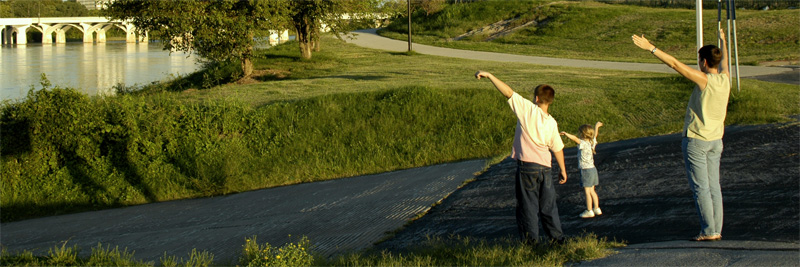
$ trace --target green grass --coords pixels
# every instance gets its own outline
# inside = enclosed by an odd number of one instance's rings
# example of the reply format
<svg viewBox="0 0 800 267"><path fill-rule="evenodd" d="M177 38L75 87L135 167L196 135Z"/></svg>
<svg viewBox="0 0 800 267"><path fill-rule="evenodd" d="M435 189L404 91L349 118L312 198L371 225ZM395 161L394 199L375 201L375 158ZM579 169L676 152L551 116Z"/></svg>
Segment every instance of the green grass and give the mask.
<svg viewBox="0 0 800 267"><path fill-rule="evenodd" d="M591 1L580 1L576 2L530 0L526 1L484 1L451 5L438 13L427 16L418 12L412 16L412 39L417 43L453 48L550 57L612 61L649 62L654 63L659 61L634 46L630 38L634 34L644 34L656 46L685 62L694 63L696 56L695 11L691 9L663 8L605 4ZM800 56L800 29L796 24L800 17L800 9L763 11L755 10L738 10L736 23L739 59L741 65L753 65L773 61L785 61L798 62ZM496 22L517 17L522 21L535 20L543 22L537 25L525 27L507 36L489 41L482 35L455 41L454 37ZM704 43L716 45L717 14L715 9L703 9ZM401 40L407 40L407 19L399 19L378 34Z"/></svg>
<svg viewBox="0 0 800 267"><path fill-rule="evenodd" d="M528 98L533 87L544 82L556 87L556 100L550 109L563 131L575 132L580 124L604 121L601 142L680 132L691 84L679 75L555 67L515 63L487 62L364 49L327 37L323 39L323 49L310 60L301 60L294 42L258 53L255 63L258 73L250 83L225 83L234 68L226 65L115 97L91 97L56 86L32 93L23 101L2 103L0 118L0 180L0 218L4 222L81 211L233 193L274 186L338 178L475 158L490 158L508 154L515 120L500 94L486 81L472 77L478 69L490 71ZM466 240L437 240L413 254L364 254L350 259L337 259L340 265L414 265L419 263L491 265L495 264L558 265L583 252L577 249L564 252L539 251L524 257L535 258L557 253L569 258L531 262L501 252L526 250L516 243L497 244ZM726 125L784 122L789 115L800 114L798 86L742 79L742 92L731 97ZM4 262L21 257L44 266L79 261L68 248L53 251L58 261L29 254L3 257ZM590 3L554 8L552 12L597 8L602 5ZM209 256L198 252L186 261L207 261ZM164 262L181 265L184 260L165 256ZM115 253L103 257L127 258L125 252ZM437 258L444 252L452 254L453 258ZM133 262L101 265L138 265ZM478 250L460 243L477 244ZM769 13L762 23L771 23ZM125 92L138 88L118 88ZM479 255L497 255L487 259ZM511 6L517 1L503 1Z"/></svg>
<svg viewBox="0 0 800 267"><path fill-rule="evenodd" d="M110 246L104 247L100 244L92 250L91 256L87 257L79 257L80 248L76 246L67 247L67 242L63 242L60 246L55 246L49 249L47 253L43 255L36 255L31 251L23 251L14 253L7 251L4 246L0 255L0 265L5 266L153 266L145 262L134 259L134 254L126 249L120 251L118 247L111 249Z"/></svg>
<svg viewBox="0 0 800 267"><path fill-rule="evenodd" d="M341 255L326 261L318 261L319 265L348 266L563 266L569 263L573 263L601 258L614 254L613 248L619 248L625 244L596 237L590 233L584 235L568 238L564 245L549 245L529 246L518 241L505 238L491 241L458 236L445 238L436 236L430 237L424 242L407 249L404 253L397 253L385 251L367 251Z"/></svg>
<svg viewBox="0 0 800 267"><path fill-rule="evenodd" d="M529 98L533 87L542 82L556 87L556 102L550 109L563 131L576 132L579 125L600 120L606 124L600 142L679 132L692 84L676 74L579 69L511 63L488 62L368 50L326 37L323 50L310 61L299 60L293 44L261 52L256 69L282 76L259 76L254 84L229 84L208 89L174 92L164 85L133 94L103 98L86 96L68 89L51 89L34 92L24 101L4 104L0 120L2 133L2 221L180 199L219 195L289 184L325 180L476 158L487 158L508 153L515 119L491 83L472 77L477 69L489 71ZM732 96L726 124L750 124L786 121L788 115L799 114L797 86L742 79L742 93ZM190 83L180 80L166 83L183 87Z"/></svg>
<svg viewBox="0 0 800 267"><path fill-rule="evenodd" d="M511 139L504 134L513 126L513 117L504 116L503 102L490 90L463 90L441 91L423 87L408 87L375 92L325 95L301 100L276 103L256 108L233 101L183 102L163 93L142 97L126 96L107 98L89 98L71 90L53 89L36 91L27 101L5 107L3 116L2 221L78 211L225 194L275 186L375 173L473 158L488 158L506 149Z"/></svg>
<svg viewBox="0 0 800 267"><path fill-rule="evenodd" d="M623 247L623 243L607 240L591 234L584 234L579 236L568 238L563 245L545 245L531 246L506 238L490 241L457 236L448 238L433 237L402 252L370 250L342 254L330 258L316 253L309 240L303 236L297 243L289 243L276 247L268 243L258 243L256 236L246 239L239 256L238 262L239 266L558 266L601 258L616 253L613 249ZM4 249L0 255L0 265L5 266L155 266L155 263L136 260L133 253L124 249L104 247L100 244L93 249L89 257L79 256L80 249L76 246L67 247L65 242L50 249L47 254L38 256L29 251L11 253ZM213 261L214 255L208 252L193 250L186 259L164 254L159 260L159 266L217 266Z"/></svg>

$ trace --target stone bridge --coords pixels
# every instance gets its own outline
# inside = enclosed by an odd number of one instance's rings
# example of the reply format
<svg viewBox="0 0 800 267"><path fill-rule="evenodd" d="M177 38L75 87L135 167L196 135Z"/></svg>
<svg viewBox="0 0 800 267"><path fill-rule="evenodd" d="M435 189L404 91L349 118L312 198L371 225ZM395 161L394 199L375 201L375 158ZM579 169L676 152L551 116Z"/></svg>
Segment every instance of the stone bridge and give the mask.
<svg viewBox="0 0 800 267"><path fill-rule="evenodd" d="M115 20L110 20L104 17L47 17L45 18L0 18L0 28L3 45L9 45L13 44L24 45L28 43L26 34L29 29L35 29L42 33L42 44L57 44L66 43L66 32L73 28L80 30L83 34L83 43L90 43L96 42L101 43L106 42L106 32L111 28L116 27L122 30L126 33L126 42L130 43L143 42L149 41L146 33L142 36L137 36L136 29L134 25L128 22ZM288 40L288 31L284 30L282 31L272 31L269 40L271 44L276 42ZM52 37L55 33L55 39Z"/></svg>
<svg viewBox="0 0 800 267"><path fill-rule="evenodd" d="M23 45L28 43L26 34L29 29L34 29L42 33L42 44L62 43L66 43L65 33L69 30L73 28L77 29L83 33L83 43L90 43L96 42L101 43L106 41L106 32L114 26L126 32L126 41L130 43L134 43L138 41L147 41L147 35L137 37L134 25L130 23L121 21L113 21L103 17L48 17L44 18L0 18L0 29L2 29L2 44L12 44Z"/></svg>

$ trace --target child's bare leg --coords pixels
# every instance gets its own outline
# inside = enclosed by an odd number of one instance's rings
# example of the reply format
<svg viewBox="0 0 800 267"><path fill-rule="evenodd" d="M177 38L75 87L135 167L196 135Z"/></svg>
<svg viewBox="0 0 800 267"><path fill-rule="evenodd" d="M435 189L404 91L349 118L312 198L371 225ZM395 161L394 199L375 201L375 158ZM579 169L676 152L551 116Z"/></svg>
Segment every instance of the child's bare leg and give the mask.
<svg viewBox="0 0 800 267"><path fill-rule="evenodd" d="M594 208L596 209L599 208L599 200L597 194L595 190L595 186L592 186L591 189L591 193L592 203L594 204Z"/></svg>
<svg viewBox="0 0 800 267"><path fill-rule="evenodd" d="M595 187L584 187L586 198L586 204L587 210L593 210L593 200L596 199L596 196L593 196L594 189L593 188Z"/></svg>

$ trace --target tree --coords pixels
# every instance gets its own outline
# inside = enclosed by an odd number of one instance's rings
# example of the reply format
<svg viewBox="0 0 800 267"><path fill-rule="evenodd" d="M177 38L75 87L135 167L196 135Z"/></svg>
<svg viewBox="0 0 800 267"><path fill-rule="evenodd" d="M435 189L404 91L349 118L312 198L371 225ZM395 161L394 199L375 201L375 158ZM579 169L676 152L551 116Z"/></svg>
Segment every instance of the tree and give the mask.
<svg viewBox="0 0 800 267"><path fill-rule="evenodd" d="M14 17L14 15L9 4L8 3L4 1L0 1L0 18L9 18Z"/></svg>
<svg viewBox="0 0 800 267"><path fill-rule="evenodd" d="M69 1L65 2L60 0L9 0L0 3L0 17L23 17L27 18L48 17L68 17L85 16L89 14L89 11L82 5L73 1Z"/></svg>
<svg viewBox="0 0 800 267"><path fill-rule="evenodd" d="M320 36L320 31L322 27L333 33L339 38L346 32L360 27L375 20L371 14L377 10L380 3L380 0L337 0L333 1L327 0L291 0L288 7L289 23L297 32L296 40L298 41L302 58L309 59L312 57L312 51L318 51L321 49Z"/></svg>
<svg viewBox="0 0 800 267"><path fill-rule="evenodd" d="M425 11L426 15L426 16L430 16L432 14L440 11L446 7L446 3L445 0L418 0L420 1L416 3Z"/></svg>
<svg viewBox="0 0 800 267"><path fill-rule="evenodd" d="M103 13L111 19L129 20L135 25L140 34L147 33L148 37L163 40L164 50L193 52L201 57L214 62L240 60L243 78L249 77L253 70L252 58L255 45L269 35L269 30L281 29L284 24L288 2L284 0L181 0L171 1L118 0L111 3Z"/></svg>

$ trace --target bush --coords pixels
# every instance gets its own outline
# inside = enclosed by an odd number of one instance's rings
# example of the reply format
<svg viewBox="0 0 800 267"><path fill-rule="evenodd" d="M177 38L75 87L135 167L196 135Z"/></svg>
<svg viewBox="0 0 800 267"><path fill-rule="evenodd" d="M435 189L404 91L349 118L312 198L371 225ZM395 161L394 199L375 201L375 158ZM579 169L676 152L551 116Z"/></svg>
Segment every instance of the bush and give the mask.
<svg viewBox="0 0 800 267"><path fill-rule="evenodd" d="M256 109L233 101L181 102L167 92L144 96L88 97L71 89L45 88L31 93L24 101L3 105L0 126L2 130L2 198L0 202L3 222L32 217L188 198L218 195L288 184L381 172L471 158L489 157L506 150L511 138L503 132L513 126L513 117L509 116L494 92L488 90L438 91L425 88L409 88L371 93L328 95L305 100L277 103Z"/></svg>
<svg viewBox="0 0 800 267"><path fill-rule="evenodd" d="M313 262L313 256L309 253L310 243L306 237L302 237L297 243L289 243L277 248L271 246L268 242L262 245L258 244L256 236L247 239L241 256L238 263L244 266L311 266Z"/></svg>

